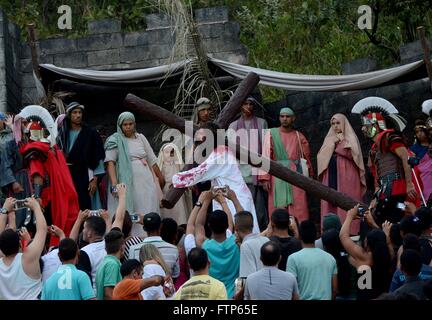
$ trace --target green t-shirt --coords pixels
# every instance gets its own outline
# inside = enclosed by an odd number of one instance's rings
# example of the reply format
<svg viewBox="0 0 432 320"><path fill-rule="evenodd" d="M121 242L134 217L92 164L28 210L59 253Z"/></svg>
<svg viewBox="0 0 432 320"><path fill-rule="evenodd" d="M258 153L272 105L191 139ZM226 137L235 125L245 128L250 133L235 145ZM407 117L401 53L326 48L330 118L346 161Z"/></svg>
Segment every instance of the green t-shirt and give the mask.
<svg viewBox="0 0 432 320"><path fill-rule="evenodd" d="M71 264L67 264L65 265L61 265L56 272L51 275L45 283L43 287L41 300L87 300L95 297L90 279L86 273L80 270L77 270L76 266Z"/></svg>
<svg viewBox="0 0 432 320"><path fill-rule="evenodd" d="M303 248L303 249L290 255L288 258L286 271L291 272L297 279L301 300L332 300L332 279L333 275L337 275L337 268L336 261L332 255L318 248Z"/></svg>
<svg viewBox="0 0 432 320"><path fill-rule="evenodd" d="M116 257L111 255L107 255L102 262L96 274L96 296L98 300L104 300L104 287L113 287L123 279L120 273L121 261Z"/></svg>

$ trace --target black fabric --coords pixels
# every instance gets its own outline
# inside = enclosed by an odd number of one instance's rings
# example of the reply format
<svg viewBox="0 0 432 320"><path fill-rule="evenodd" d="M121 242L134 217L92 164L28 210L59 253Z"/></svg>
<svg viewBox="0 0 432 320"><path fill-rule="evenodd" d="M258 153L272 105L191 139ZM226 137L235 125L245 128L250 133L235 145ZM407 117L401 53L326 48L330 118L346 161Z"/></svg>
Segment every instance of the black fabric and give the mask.
<svg viewBox="0 0 432 320"><path fill-rule="evenodd" d="M387 220L393 223L398 223L404 217L404 213L401 209L397 208L398 203L404 203L406 196L404 195L396 195L392 196L382 199L377 202L377 206L375 212L375 217L376 223L380 226Z"/></svg>
<svg viewBox="0 0 432 320"><path fill-rule="evenodd" d="M328 186L333 189L337 190L338 183L337 178L337 157L335 153L334 152L332 156L330 159L328 167L329 172L328 179Z"/></svg>
<svg viewBox="0 0 432 320"><path fill-rule="evenodd" d="M101 160L105 159L105 152L102 140L98 133L93 129L85 125L83 125L73 146L69 153L66 152L69 148L69 128L68 119L66 119L65 124L60 130L58 144L64 152L65 156L79 199L80 210L91 209L91 200L88 189L89 183L88 169L95 170Z"/></svg>
<svg viewBox="0 0 432 320"><path fill-rule="evenodd" d="M432 239L421 237L419 240L419 241L421 248L421 252L423 263L423 264L430 265L430 263L432 259Z"/></svg>
<svg viewBox="0 0 432 320"><path fill-rule="evenodd" d="M80 254L77 265L76 266L77 269L85 272L89 277L91 282L92 282L92 278L91 273L92 268L91 263L89 257L85 251L81 250L80 249Z"/></svg>
<svg viewBox="0 0 432 320"><path fill-rule="evenodd" d="M302 246L300 241L293 237L281 238L276 236L272 236L269 240L274 241L279 244L280 249L281 253L281 260L279 263L278 268L283 271L286 271L286 266L288 257L293 253L294 253L302 249Z"/></svg>

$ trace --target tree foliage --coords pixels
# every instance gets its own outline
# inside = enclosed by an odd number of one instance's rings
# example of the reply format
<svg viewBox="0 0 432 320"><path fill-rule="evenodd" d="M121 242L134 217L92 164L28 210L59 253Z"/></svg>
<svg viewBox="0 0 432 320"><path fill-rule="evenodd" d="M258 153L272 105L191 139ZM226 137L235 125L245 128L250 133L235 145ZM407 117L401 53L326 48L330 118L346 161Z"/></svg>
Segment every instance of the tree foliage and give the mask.
<svg viewBox="0 0 432 320"><path fill-rule="evenodd" d="M399 46L417 39L416 28L421 25L426 26L426 34L430 36L432 29L432 0L307 0L183 0L194 8L217 6L227 6L232 19L239 21L241 25L241 41L247 46L249 54L249 65L278 71L308 74L340 74L341 64L355 59L368 57L375 58L381 68L390 66L399 62ZM88 20L114 18L121 20L123 31L145 29L145 15L159 11L152 0L72 0L67 2L73 9L73 28L70 32L57 30L57 7L63 4L63 0L0 0L0 5L10 18L24 29L28 23L35 22L39 37L61 36L74 37L85 33ZM372 8L374 29L370 30L360 30L357 25L358 16L357 10L360 5L368 5ZM280 98L282 91L264 88L265 101L270 101Z"/></svg>

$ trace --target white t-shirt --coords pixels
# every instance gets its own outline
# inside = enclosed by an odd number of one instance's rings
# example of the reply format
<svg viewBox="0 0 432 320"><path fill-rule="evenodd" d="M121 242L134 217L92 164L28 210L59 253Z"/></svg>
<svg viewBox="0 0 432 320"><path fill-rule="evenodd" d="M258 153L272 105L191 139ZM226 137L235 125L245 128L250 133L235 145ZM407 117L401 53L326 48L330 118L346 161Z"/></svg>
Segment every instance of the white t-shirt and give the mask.
<svg viewBox="0 0 432 320"><path fill-rule="evenodd" d="M0 300L37 300L42 288L41 278L37 279L30 278L23 270L22 261L22 253L18 253L15 257L11 265L7 266L4 262L4 258L0 258Z"/></svg>
<svg viewBox="0 0 432 320"><path fill-rule="evenodd" d="M56 249L54 249L50 252L42 256L43 265L42 276L42 280L43 284L53 273L55 273L62 264L58 255L59 251L57 247Z"/></svg>
<svg viewBox="0 0 432 320"><path fill-rule="evenodd" d="M141 291L141 295L143 296L144 300L165 300L166 298L162 286L152 286ZM149 278L156 275L161 276L166 276L166 274L163 269L159 264L149 264L144 266L143 275L143 279Z"/></svg>

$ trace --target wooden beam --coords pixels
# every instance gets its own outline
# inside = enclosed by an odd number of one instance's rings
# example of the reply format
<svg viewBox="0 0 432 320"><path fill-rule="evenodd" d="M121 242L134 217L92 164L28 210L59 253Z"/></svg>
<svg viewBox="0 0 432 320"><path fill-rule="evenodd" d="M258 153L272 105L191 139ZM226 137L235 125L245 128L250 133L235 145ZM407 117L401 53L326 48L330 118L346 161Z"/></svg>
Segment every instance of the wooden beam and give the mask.
<svg viewBox="0 0 432 320"><path fill-rule="evenodd" d="M359 202L346 195L328 187L313 179L306 177L291 170L272 160L266 160L270 162L268 172L272 175L290 183L304 190L309 194L316 197L327 201L345 210L349 210ZM184 132L185 120L158 106L129 94L126 98L124 106L137 113L157 119L168 125L172 125L172 127ZM257 167L261 166L260 162L261 156L255 153L249 151L239 145L236 145L236 155L237 159L247 160L252 165ZM185 189L183 188L172 188L162 201L162 205L167 208L172 208L182 195ZM194 165L188 165L182 171L189 170Z"/></svg>

